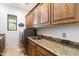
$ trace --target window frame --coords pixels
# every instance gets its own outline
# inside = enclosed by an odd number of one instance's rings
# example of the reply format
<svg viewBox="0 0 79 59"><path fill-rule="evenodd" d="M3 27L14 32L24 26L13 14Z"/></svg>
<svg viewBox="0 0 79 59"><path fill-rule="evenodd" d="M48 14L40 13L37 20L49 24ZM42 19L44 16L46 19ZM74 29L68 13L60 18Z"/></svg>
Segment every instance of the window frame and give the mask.
<svg viewBox="0 0 79 59"><path fill-rule="evenodd" d="M16 15L8 14L7 15L7 30L10 31L17 31L17 16ZM16 17L16 24L15 22L16 26L16 29L11 29L10 30L9 25L11 22L9 22L9 16Z"/></svg>

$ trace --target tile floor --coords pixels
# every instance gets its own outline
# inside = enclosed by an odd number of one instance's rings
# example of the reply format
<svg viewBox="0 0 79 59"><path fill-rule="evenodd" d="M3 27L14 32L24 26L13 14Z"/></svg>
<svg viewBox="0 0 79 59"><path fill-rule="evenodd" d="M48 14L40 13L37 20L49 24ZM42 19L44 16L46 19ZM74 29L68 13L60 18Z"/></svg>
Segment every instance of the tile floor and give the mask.
<svg viewBox="0 0 79 59"><path fill-rule="evenodd" d="M22 48L19 47L19 45L14 46L16 47L10 48L6 48L3 53L3 56L24 56L22 49Z"/></svg>

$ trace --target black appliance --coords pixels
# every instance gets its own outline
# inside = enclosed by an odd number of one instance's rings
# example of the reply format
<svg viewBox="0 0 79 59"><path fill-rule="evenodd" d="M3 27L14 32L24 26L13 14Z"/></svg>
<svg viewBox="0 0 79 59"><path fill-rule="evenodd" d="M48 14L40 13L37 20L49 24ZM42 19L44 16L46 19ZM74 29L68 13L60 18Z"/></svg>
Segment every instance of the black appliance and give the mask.
<svg viewBox="0 0 79 59"><path fill-rule="evenodd" d="M26 53L24 54L27 54L27 37L37 36L37 29L35 28L27 28L23 31L22 36L22 42L24 49L25 47L25 51Z"/></svg>
<svg viewBox="0 0 79 59"><path fill-rule="evenodd" d="M36 28L28 28L24 30L24 37L29 37L38 35L37 34L37 32Z"/></svg>

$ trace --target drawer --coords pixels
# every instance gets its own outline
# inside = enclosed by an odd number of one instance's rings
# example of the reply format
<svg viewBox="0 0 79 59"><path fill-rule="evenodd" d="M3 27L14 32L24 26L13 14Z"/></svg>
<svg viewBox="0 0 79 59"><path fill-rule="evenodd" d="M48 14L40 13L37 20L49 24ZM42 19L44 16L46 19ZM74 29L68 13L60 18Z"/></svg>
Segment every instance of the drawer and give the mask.
<svg viewBox="0 0 79 59"><path fill-rule="evenodd" d="M42 53L39 55L48 56L54 56L56 55L52 53L38 45L37 48L37 53Z"/></svg>

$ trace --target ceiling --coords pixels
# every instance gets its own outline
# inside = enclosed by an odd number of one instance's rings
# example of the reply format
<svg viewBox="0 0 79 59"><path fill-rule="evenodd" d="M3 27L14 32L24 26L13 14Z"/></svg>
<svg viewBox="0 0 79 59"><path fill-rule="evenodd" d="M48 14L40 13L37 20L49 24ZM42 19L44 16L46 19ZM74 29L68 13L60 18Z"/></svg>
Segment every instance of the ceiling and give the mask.
<svg viewBox="0 0 79 59"><path fill-rule="evenodd" d="M3 4L8 6L11 7L20 9L27 12L31 10L37 3L3 3Z"/></svg>

